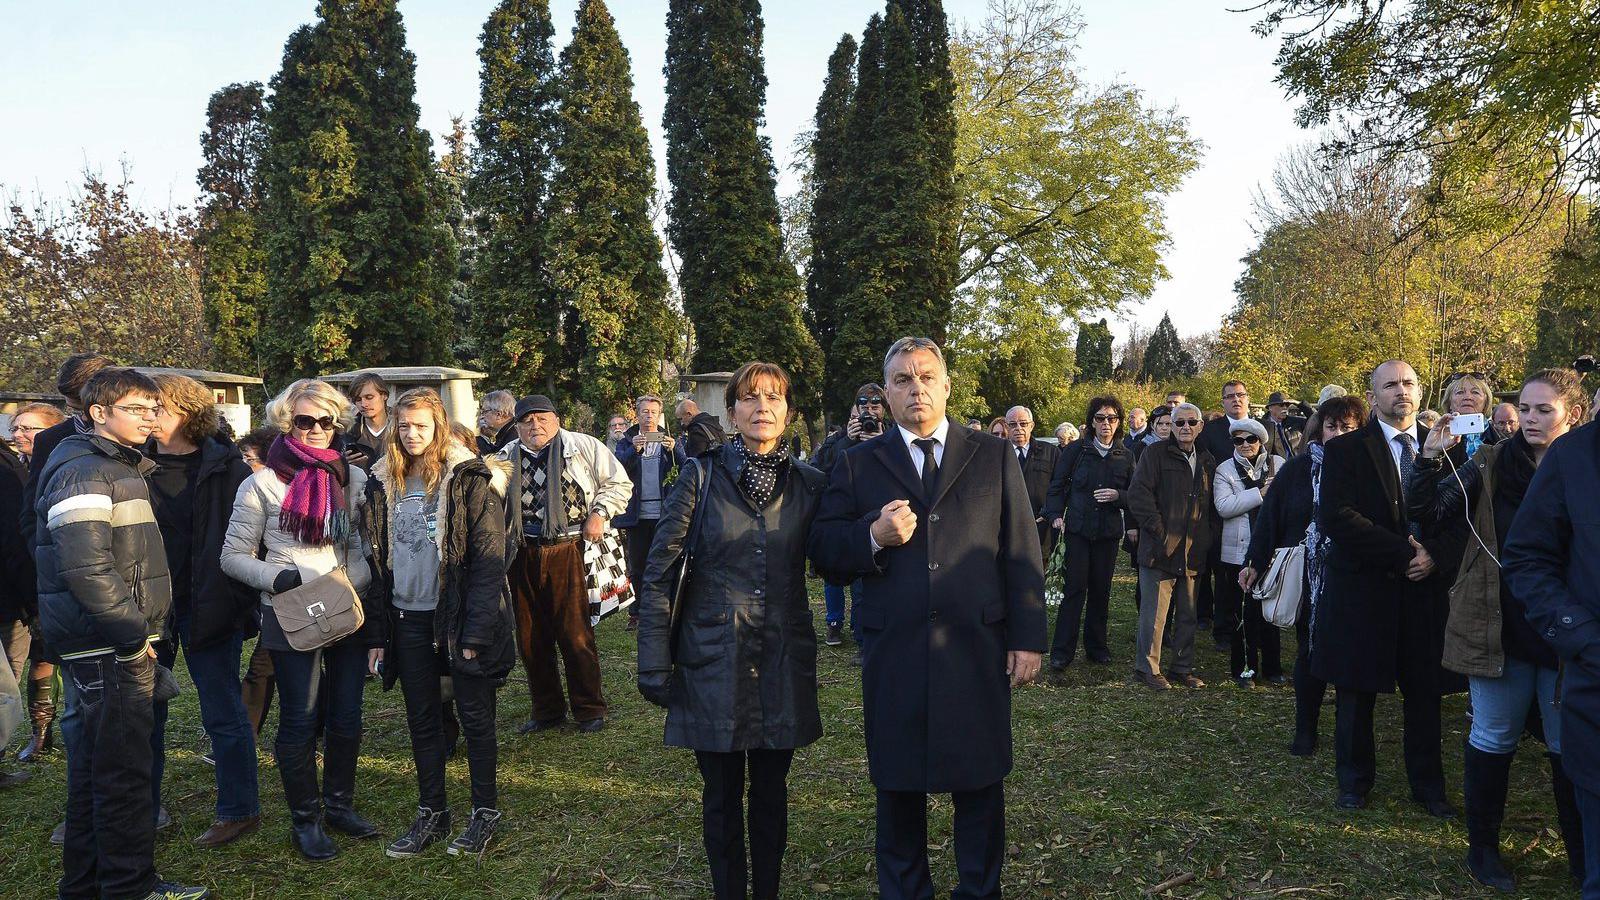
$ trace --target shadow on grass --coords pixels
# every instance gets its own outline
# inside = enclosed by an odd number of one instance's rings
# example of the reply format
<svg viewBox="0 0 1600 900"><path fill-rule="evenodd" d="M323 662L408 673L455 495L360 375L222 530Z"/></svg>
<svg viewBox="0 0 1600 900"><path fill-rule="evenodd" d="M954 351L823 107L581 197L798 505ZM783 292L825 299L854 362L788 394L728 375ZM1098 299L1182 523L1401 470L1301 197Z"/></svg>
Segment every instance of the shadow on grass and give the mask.
<svg viewBox="0 0 1600 900"><path fill-rule="evenodd" d="M1396 698L1379 702L1379 777L1371 809L1353 815L1333 810L1332 702L1324 709L1322 748L1311 760L1286 755L1293 698L1288 690L1241 691L1227 682L1227 661L1202 634L1198 671L1213 687L1158 695L1131 684L1132 579L1119 576L1112 603L1111 665L1075 663L1061 679L1020 690L1014 704L1016 767L1007 785L1009 851L1004 885L1008 897L1134 897L1174 877L1194 876L1166 893L1178 897L1487 897L1464 873L1464 827L1431 819L1407 800ZM202 739L192 690L173 702L164 800L179 823L158 838L157 865L175 878L208 884L220 898L312 897L375 898L612 896L691 899L710 896L699 833L700 785L691 752L662 747L663 713L636 696L632 637L614 617L597 629L612 720L601 734L515 734L529 707L520 669L499 696L500 780L505 819L492 849L480 860L449 857L441 850L404 863L383 857L382 845L408 825L417 800L401 697L369 686L357 806L385 830L379 842L337 838L343 853L323 866L302 862L289 845L279 775L265 756L260 771L265 822L258 833L219 851L195 851L189 842L210 824L213 770L199 761ZM822 651L819 667L825 738L797 754L790 780L790 849L785 861L784 897L865 897L876 893L872 856L874 793L866 777L858 679L847 645ZM53 897L60 852L46 840L59 815L65 786L59 751L23 786L0 793L0 898ZM1571 897L1549 797L1548 767L1537 744L1528 745L1516 764L1503 852L1519 880L1519 897ZM948 797L929 802L934 882L945 892L954 884ZM1446 771L1458 803L1463 700L1446 700ZM464 753L449 764L448 787L459 828L468 806ZM1293 635L1285 635L1284 659L1293 661Z"/></svg>

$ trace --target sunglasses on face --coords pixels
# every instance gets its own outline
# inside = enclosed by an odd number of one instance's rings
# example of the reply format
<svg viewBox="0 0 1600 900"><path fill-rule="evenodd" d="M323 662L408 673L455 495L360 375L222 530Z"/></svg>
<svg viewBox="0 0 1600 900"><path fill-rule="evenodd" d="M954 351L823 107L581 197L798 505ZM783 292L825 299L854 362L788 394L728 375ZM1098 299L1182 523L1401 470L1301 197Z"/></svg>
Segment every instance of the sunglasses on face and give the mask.
<svg viewBox="0 0 1600 900"><path fill-rule="evenodd" d="M1233 436L1232 441L1235 446L1241 446L1247 444L1256 444L1260 443L1260 438L1252 434L1246 435L1237 435Z"/></svg>
<svg viewBox="0 0 1600 900"><path fill-rule="evenodd" d="M1185 419L1179 420L1175 419L1172 424L1177 427L1195 427L1201 425L1201 420L1197 419Z"/></svg>
<svg viewBox="0 0 1600 900"><path fill-rule="evenodd" d="M292 423L296 429L309 432L315 427L320 426L323 431L333 431L335 423L335 418L328 415L317 417L302 414L293 416Z"/></svg>
<svg viewBox="0 0 1600 900"><path fill-rule="evenodd" d="M1112 414L1096 414L1093 418L1095 422L1108 423L1115 423L1121 420L1120 416Z"/></svg>

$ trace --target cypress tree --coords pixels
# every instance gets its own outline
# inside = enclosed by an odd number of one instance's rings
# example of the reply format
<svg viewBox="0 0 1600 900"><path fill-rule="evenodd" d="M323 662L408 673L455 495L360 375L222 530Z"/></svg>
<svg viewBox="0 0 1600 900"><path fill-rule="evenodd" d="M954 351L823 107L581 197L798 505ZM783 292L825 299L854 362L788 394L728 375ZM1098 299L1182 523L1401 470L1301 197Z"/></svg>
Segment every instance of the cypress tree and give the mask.
<svg viewBox="0 0 1600 900"><path fill-rule="evenodd" d="M1111 379L1113 364L1112 354L1113 340L1106 318L1094 323L1083 323L1079 325L1075 348L1076 371L1072 383L1105 381Z"/></svg>
<svg viewBox="0 0 1600 900"><path fill-rule="evenodd" d="M757 359L781 364L795 376L803 397L815 389L817 347L802 321L799 273L785 259L774 171L768 142L759 134L766 84L761 51L762 25L758 0L670 0L666 60L667 99L664 126L668 143L668 177L671 187L668 234L681 261L679 288L696 334L695 367L702 371L731 369Z"/></svg>
<svg viewBox="0 0 1600 900"><path fill-rule="evenodd" d="M473 323L471 297L469 291L472 280L471 224L466 207L466 186L470 171L469 148L462 116L452 116L451 131L445 141L447 151L438 161L436 183L439 205L450 243L446 256L455 260L448 295L451 312L453 340L450 353L457 365L470 369L481 366Z"/></svg>
<svg viewBox="0 0 1600 900"><path fill-rule="evenodd" d="M863 39L857 74L857 89L849 127L851 156L859 162L850 186L846 262L849 285L829 363L829 396L841 396L865 376L877 371L887 343L904 334L943 338L948 320L948 298L934 297L936 225L928 210L930 190L925 178L928 139L923 127L920 81L913 38L901 9L892 6L886 18L872 18Z"/></svg>
<svg viewBox="0 0 1600 900"><path fill-rule="evenodd" d="M202 193L197 240L201 252L200 282L206 327L210 338L210 365L225 372L259 373L255 345L260 311L266 292L266 254L258 239L258 220L261 191L261 158L266 146L264 86L258 82L228 85L212 94L207 107L207 126L200 139L205 162L197 174Z"/></svg>
<svg viewBox="0 0 1600 900"><path fill-rule="evenodd" d="M1194 358L1183 346L1168 314L1165 314L1152 334L1145 351L1139 377L1140 382L1154 381L1158 384L1168 384L1181 379L1195 377L1198 367Z"/></svg>
<svg viewBox="0 0 1600 900"><path fill-rule="evenodd" d="M604 0L582 0L572 40L561 54L558 140L554 151L555 173L551 181L546 245L556 300L569 318L569 332L579 353L573 393L600 414L625 407L633 396L662 392L662 362L671 355L675 341L675 316L666 301L668 282L660 261L662 248L649 216L656 176L648 137L633 92L630 61Z"/></svg>
<svg viewBox="0 0 1600 900"><path fill-rule="evenodd" d="M552 143L555 134L557 90L552 42L554 30L547 0L501 0L487 19L480 39L480 101L473 127L476 143L467 197L478 241L471 294L476 342L491 383L519 393L553 391L557 374L572 368L563 338L563 322L548 280L544 244Z"/></svg>
<svg viewBox="0 0 1600 900"><path fill-rule="evenodd" d="M935 227L935 240L930 258L929 273L935 280L926 287L938 326L935 336L942 340L949 316L959 265L958 231L961 201L955 185L955 148L957 132L955 109L955 80L950 61L948 20L941 0L889 0L891 7L901 7L911 31L920 79L923 129L927 139L923 160L926 209Z"/></svg>
<svg viewBox="0 0 1600 900"><path fill-rule="evenodd" d="M847 34L840 39L828 62L828 71L815 114L811 177L814 194L810 220L811 253L807 275L807 304L813 328L825 362L823 410L835 413L853 400L840 392L839 384L850 379L841 377L833 364L834 344L841 316L840 306L849 288L846 260L849 204L849 173L854 162L850 156L848 129L858 46L852 36ZM854 386L844 386L844 393Z"/></svg>
<svg viewBox="0 0 1600 900"><path fill-rule="evenodd" d="M282 377L366 366L432 363L446 358L451 324L447 294L453 266L450 241L439 210L428 133L419 127L415 93L415 58L405 46L404 26L392 0L321 0L317 25L297 31L289 41L269 112L268 235L269 301L260 340L267 371Z"/></svg>

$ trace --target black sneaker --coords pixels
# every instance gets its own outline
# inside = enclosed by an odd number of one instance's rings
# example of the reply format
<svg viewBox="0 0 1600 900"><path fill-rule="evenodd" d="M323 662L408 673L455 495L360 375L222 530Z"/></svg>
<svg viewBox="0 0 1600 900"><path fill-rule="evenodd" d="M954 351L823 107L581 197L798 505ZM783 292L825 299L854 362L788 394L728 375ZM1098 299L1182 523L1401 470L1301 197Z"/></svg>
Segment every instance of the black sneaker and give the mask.
<svg viewBox="0 0 1600 900"><path fill-rule="evenodd" d="M399 859L409 858L419 854L430 845L446 838L449 827L449 813L447 809L436 812L426 807L419 807L417 817L406 833L389 845L385 852L388 857Z"/></svg>
<svg viewBox="0 0 1600 900"><path fill-rule="evenodd" d="M502 815L501 811L485 808L475 808L464 832L453 840L447 848L449 855L482 855L493 834Z"/></svg>
<svg viewBox="0 0 1600 900"><path fill-rule="evenodd" d="M827 646L839 646L843 643L841 623L828 623L826 632L825 641Z"/></svg>
<svg viewBox="0 0 1600 900"><path fill-rule="evenodd" d="M170 882L158 881L151 893L146 896L145 900L206 900L210 895L209 890L199 886L185 886Z"/></svg>

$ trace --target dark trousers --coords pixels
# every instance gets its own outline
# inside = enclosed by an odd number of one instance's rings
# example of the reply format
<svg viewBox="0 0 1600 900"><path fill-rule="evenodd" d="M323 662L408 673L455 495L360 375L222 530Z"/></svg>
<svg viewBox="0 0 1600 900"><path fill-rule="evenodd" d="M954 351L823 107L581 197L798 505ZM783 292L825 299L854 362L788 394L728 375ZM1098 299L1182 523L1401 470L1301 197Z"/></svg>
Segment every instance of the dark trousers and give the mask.
<svg viewBox="0 0 1600 900"><path fill-rule="evenodd" d="M1216 606L1213 582L1220 559L1220 537L1210 547L1204 569L1198 573L1195 600L1197 621L1212 621L1213 635L1219 639L1232 635L1232 622L1224 622L1221 612Z"/></svg>
<svg viewBox="0 0 1600 900"><path fill-rule="evenodd" d="M927 853L926 794L920 793L877 790L876 855L880 896L886 900L925 900L934 896ZM983 788L951 793L954 810L953 826L958 882L952 898L1000 898L1000 872L1005 848L1004 781Z"/></svg>
<svg viewBox="0 0 1600 900"><path fill-rule="evenodd" d="M1593 793L1574 783L1574 791L1579 812L1582 820L1583 836L1582 854L1585 862L1585 873L1581 895L1584 900L1600 900L1600 794Z"/></svg>
<svg viewBox="0 0 1600 900"><path fill-rule="evenodd" d="M242 698L239 672L243 635L237 632L221 642L197 649L189 645L190 624L187 617L179 617L177 631L183 646L186 664L198 699L203 728L210 739L215 767L214 776L217 789L216 819L226 821L248 819L259 815L258 768L255 738Z"/></svg>
<svg viewBox="0 0 1600 900"><path fill-rule="evenodd" d="M1441 749L1442 733L1440 696L1435 692L1402 693L1403 711L1403 756L1413 797L1420 799L1443 799L1445 795ZM1336 739L1336 769L1340 792L1366 796L1374 785L1376 773L1374 726L1375 693L1341 689L1337 689Z"/></svg>
<svg viewBox="0 0 1600 900"><path fill-rule="evenodd" d="M1277 628L1267 623L1262 615L1261 604L1252 597L1246 596L1237 581L1243 566L1223 562L1217 566L1216 594L1219 621L1224 614L1235 623L1231 649L1232 676L1239 677L1248 667L1259 679L1282 676L1281 637Z"/></svg>
<svg viewBox="0 0 1600 900"><path fill-rule="evenodd" d="M497 747L495 736L495 686L493 680L450 672L446 647L434 648L434 612L395 611L395 659L387 664L396 666L405 702L408 726L419 791L419 805L437 811L448 809L445 787L445 763L448 748L445 735L441 677L450 676L461 729L466 741L473 808L498 809L496 777Z"/></svg>
<svg viewBox="0 0 1600 900"><path fill-rule="evenodd" d="M1066 542L1063 598L1059 608L1050 660L1054 666L1071 663L1076 654L1081 621L1085 653L1092 659L1104 659L1110 656L1107 637L1108 607L1119 542L1118 538L1090 539L1078 534L1067 533L1063 538Z"/></svg>
<svg viewBox="0 0 1600 900"><path fill-rule="evenodd" d="M643 578L649 551L654 538L659 519L640 519L626 530L626 560L629 579L637 594L642 592ZM636 606L629 609L630 617L637 617L638 611Z"/></svg>
<svg viewBox="0 0 1600 900"><path fill-rule="evenodd" d="M580 722L603 718L606 714L597 649L589 615L580 540L557 544L525 544L508 572L516 614L518 646L530 687L532 719L539 722L564 718L568 705L556 659L558 648L564 665L573 718Z"/></svg>
<svg viewBox="0 0 1600 900"><path fill-rule="evenodd" d="M162 804L161 798L165 764L165 729L169 714L169 701L152 701L152 729L150 735L151 757L151 769L152 815L156 816ZM179 646L177 641L164 640L155 643L157 664L172 670L176 665Z"/></svg>
<svg viewBox="0 0 1600 900"><path fill-rule="evenodd" d="M783 856L787 840L787 778L794 750L753 749L746 751L724 752L696 751L696 758L703 780L703 835L715 900L744 900L748 895L760 900L778 897ZM745 843L745 793L747 760L748 764L749 875L754 891L748 894Z"/></svg>
<svg viewBox="0 0 1600 900"><path fill-rule="evenodd" d="M276 742L287 747L314 743L321 721L329 733L347 739L357 739L361 736L363 695L367 670L368 649L362 641L353 636L314 652L270 650L279 694L279 715ZM318 655L321 659L321 671L315 668Z"/></svg>
<svg viewBox="0 0 1600 900"><path fill-rule="evenodd" d="M246 671L242 680L241 693L247 716L255 734L259 736L263 729L270 710L275 681L271 653L263 647L258 640L251 653Z"/></svg>
<svg viewBox="0 0 1600 900"><path fill-rule="evenodd" d="M152 695L156 662L146 655L124 665L107 655L64 665L65 677L72 680L80 717L68 757L65 843L59 893L60 898L145 897L157 881L154 866L154 811L152 806L150 738L153 728Z"/></svg>
<svg viewBox="0 0 1600 900"><path fill-rule="evenodd" d="M1049 521L1038 521L1036 524L1042 552L1042 560L1047 572L1049 565L1050 558L1060 534L1054 529Z"/></svg>
<svg viewBox="0 0 1600 900"><path fill-rule="evenodd" d="M1304 603L1296 623L1297 650L1293 677L1295 697L1295 733L1316 736L1326 683L1312 674L1309 656L1311 650L1310 627L1311 612L1309 603Z"/></svg>

